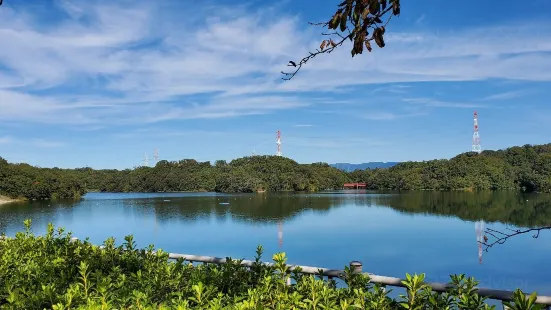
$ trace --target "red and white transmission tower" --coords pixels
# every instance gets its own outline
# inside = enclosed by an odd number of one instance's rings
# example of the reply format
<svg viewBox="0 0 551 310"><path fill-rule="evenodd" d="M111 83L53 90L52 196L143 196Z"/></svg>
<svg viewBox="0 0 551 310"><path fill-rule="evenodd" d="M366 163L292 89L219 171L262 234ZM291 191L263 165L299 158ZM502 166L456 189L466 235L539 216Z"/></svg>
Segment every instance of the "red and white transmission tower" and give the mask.
<svg viewBox="0 0 551 310"><path fill-rule="evenodd" d="M483 236L484 230L484 221L480 220L481 221L475 222L475 229L477 237L478 251L479 263L482 264L482 244L484 241L484 234Z"/></svg>
<svg viewBox="0 0 551 310"><path fill-rule="evenodd" d="M473 132L472 151L475 152L479 153L482 151L481 149L479 133L478 120L478 115L476 111L474 113L474 128Z"/></svg>
<svg viewBox="0 0 551 310"><path fill-rule="evenodd" d="M275 133L277 133L276 139L277 138L276 142L277 146L277 151L276 155L278 156L282 156L281 147L281 133L279 130Z"/></svg>

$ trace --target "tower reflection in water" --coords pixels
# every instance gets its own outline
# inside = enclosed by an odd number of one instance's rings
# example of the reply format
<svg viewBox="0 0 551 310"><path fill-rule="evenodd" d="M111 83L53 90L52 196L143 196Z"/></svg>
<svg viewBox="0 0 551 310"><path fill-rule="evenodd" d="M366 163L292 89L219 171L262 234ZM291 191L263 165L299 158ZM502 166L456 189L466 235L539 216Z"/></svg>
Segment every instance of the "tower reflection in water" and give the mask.
<svg viewBox="0 0 551 310"><path fill-rule="evenodd" d="M477 241L478 247L478 252L479 264L482 264L482 244L484 241L484 235L485 225L484 221L480 220L476 222L475 223L475 228Z"/></svg>
<svg viewBox="0 0 551 310"><path fill-rule="evenodd" d="M280 248L282 247L283 243L283 236L282 221L279 221L278 224L278 243Z"/></svg>

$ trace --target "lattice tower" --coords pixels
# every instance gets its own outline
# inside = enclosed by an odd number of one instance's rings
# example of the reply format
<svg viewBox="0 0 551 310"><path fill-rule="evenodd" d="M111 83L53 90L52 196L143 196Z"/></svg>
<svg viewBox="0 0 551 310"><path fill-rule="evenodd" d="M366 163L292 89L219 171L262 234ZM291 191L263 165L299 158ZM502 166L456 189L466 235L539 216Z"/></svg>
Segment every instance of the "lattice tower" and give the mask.
<svg viewBox="0 0 551 310"><path fill-rule="evenodd" d="M277 134L276 137L277 152L276 155L278 156L282 156L281 147L281 132L279 130L275 133Z"/></svg>
<svg viewBox="0 0 551 310"><path fill-rule="evenodd" d="M478 115L476 111L474 113L474 121L473 132L472 151L474 152L481 153L482 149L481 149L479 132L478 119Z"/></svg>

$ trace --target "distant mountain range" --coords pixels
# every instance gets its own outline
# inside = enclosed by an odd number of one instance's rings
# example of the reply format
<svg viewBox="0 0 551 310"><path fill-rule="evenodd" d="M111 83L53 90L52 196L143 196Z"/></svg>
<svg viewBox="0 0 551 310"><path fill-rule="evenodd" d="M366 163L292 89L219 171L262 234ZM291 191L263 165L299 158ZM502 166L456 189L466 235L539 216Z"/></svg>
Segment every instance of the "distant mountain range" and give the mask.
<svg viewBox="0 0 551 310"><path fill-rule="evenodd" d="M347 163L342 163L330 164L330 166L346 171L362 170L369 169L384 168L388 168L393 166L399 163L400 162L370 162L366 163L355 164Z"/></svg>

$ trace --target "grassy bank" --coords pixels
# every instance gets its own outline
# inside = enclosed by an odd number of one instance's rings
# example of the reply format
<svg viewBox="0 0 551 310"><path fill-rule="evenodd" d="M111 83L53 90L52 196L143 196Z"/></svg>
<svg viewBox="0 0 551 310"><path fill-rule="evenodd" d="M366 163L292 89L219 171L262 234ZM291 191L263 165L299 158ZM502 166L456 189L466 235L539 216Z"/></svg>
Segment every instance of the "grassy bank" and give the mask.
<svg viewBox="0 0 551 310"><path fill-rule="evenodd" d="M13 309L379 309L492 309L476 291L474 279L461 276L452 276L451 281L456 287L449 292L442 294L432 293L423 282L424 275L407 276L404 282L408 289L406 295L394 299L388 296L390 290L371 284L367 275L353 273L346 267L343 277L348 287L337 288L335 282L296 273L288 274L285 253L273 255L274 266L267 266L260 263L262 248L258 248L255 264L249 269L232 260L223 265L206 264L194 266L183 261L169 262L167 253L159 251L152 255L153 246L147 249L137 249L131 236L126 237L123 246L115 246L114 239L108 239L103 249L84 241L71 242L71 235L50 225L44 237L31 234L30 221L26 221L26 230L16 234L15 238L0 239L0 308ZM511 309L538 309L526 304L536 296L534 295L528 299L518 290L513 303L520 306ZM285 284L290 276L297 283L290 286Z"/></svg>

